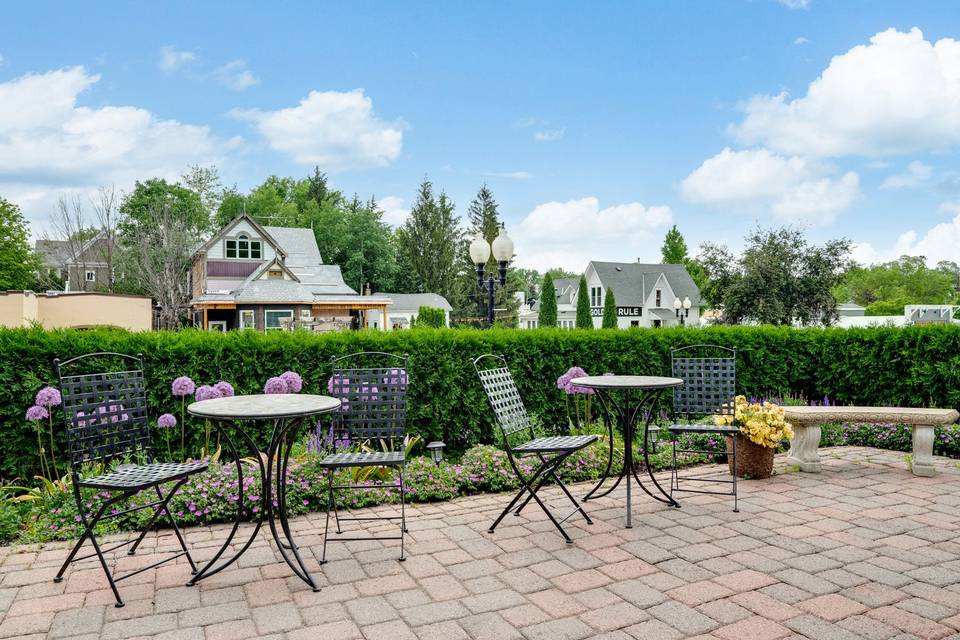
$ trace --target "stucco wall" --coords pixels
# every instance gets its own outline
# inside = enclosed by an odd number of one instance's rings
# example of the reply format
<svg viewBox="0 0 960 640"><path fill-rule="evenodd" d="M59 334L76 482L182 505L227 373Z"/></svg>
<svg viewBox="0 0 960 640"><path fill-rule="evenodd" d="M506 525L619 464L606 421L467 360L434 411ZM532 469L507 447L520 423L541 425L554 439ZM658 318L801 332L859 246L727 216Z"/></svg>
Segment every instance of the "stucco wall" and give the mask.
<svg viewBox="0 0 960 640"><path fill-rule="evenodd" d="M90 293L63 294L50 296L36 294L32 292L0 292L0 325L11 327L27 326L35 320L48 329L109 325L136 331L152 330L151 299L146 297Z"/></svg>

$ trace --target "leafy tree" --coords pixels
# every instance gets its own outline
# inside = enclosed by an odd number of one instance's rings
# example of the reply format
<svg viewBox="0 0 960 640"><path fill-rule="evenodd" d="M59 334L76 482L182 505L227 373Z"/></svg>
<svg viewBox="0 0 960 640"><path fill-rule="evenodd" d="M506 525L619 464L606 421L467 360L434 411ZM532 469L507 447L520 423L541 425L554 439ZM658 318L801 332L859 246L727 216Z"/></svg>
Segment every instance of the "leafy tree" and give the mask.
<svg viewBox="0 0 960 640"><path fill-rule="evenodd" d="M831 291L841 282L849 263L850 241L845 239L833 240L821 246L810 245L801 230L791 227L776 229L757 229L746 235L746 248L741 256L735 258L726 247L710 244L704 245L700 259L710 277L706 297L723 310L723 322L731 325L751 321L767 324L788 325L798 321L801 325L830 324L837 318L836 303Z"/></svg>
<svg viewBox="0 0 960 640"><path fill-rule="evenodd" d="M556 292L551 273L548 271L544 276L541 291L539 310L539 327L557 327L557 309Z"/></svg>
<svg viewBox="0 0 960 640"><path fill-rule="evenodd" d="M688 252L686 243L682 235L675 224L667 232L661 248L662 262L666 264L685 264L688 259Z"/></svg>
<svg viewBox="0 0 960 640"><path fill-rule="evenodd" d="M935 269L928 268L925 258L918 256L903 256L896 260L867 267L857 266L850 269L843 281L834 290L834 297L841 302L853 301L866 307L869 315L900 315L904 304L949 304L957 298L957 286L956 264L941 261Z"/></svg>
<svg viewBox="0 0 960 640"><path fill-rule="evenodd" d="M220 206L224 191L218 171L215 166L205 167L198 165L192 165L181 175L181 184L197 194L209 217L213 218Z"/></svg>
<svg viewBox="0 0 960 640"><path fill-rule="evenodd" d="M553 280L560 279L573 279L577 278L582 274L575 273L558 267L556 268L552 268L546 271L552 276Z"/></svg>
<svg viewBox="0 0 960 640"><path fill-rule="evenodd" d="M518 267L511 268L510 275L515 277L518 284L515 290L524 292L525 298L528 303L539 298L540 289L543 277L537 270L533 269Z"/></svg>
<svg viewBox="0 0 960 640"><path fill-rule="evenodd" d="M588 289L585 277L581 275L580 279L577 297L575 328L582 328L591 329L594 327L591 314L590 303L588 296Z"/></svg>
<svg viewBox="0 0 960 640"><path fill-rule="evenodd" d="M434 195L432 183L425 178L419 188L417 197L404 224L397 232L400 249L417 278L419 291L437 293L447 298L455 308L459 302L457 280L460 262L457 253L463 246L463 233L454 214L454 205L442 191L438 198Z"/></svg>
<svg viewBox="0 0 960 640"><path fill-rule="evenodd" d="M426 306L419 307L417 316L411 324L412 328L422 327L439 328L446 327L446 315L444 310L439 308L434 308Z"/></svg>
<svg viewBox="0 0 960 640"><path fill-rule="evenodd" d="M614 292L609 288L607 288L606 293L603 311L602 324L602 328L617 328L618 324L617 322L616 307Z"/></svg>
<svg viewBox="0 0 960 640"><path fill-rule="evenodd" d="M40 268L40 261L29 245L28 224L21 212L19 206L0 197L0 291L32 288L36 280L36 276Z"/></svg>
<svg viewBox="0 0 960 640"><path fill-rule="evenodd" d="M172 184L162 179L155 178L140 182L136 182L133 191L126 195L121 202L120 211L125 217L119 228L121 237L132 238L140 229L148 229L157 226L156 215L165 210L169 211L177 224L181 225L188 234L200 236L212 230L213 226L212 221L199 195L190 189L179 184Z"/></svg>

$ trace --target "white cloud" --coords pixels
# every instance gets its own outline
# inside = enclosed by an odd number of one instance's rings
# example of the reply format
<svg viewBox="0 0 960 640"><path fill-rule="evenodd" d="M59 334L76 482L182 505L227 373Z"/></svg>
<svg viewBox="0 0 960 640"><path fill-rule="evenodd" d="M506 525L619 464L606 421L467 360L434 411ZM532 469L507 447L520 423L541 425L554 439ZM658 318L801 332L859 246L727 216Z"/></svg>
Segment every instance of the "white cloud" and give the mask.
<svg viewBox="0 0 960 640"><path fill-rule="evenodd" d="M904 172L887 177L881 185L880 189L895 189L916 188L921 186L927 182L932 174L932 167L919 161L911 161Z"/></svg>
<svg viewBox="0 0 960 640"><path fill-rule="evenodd" d="M654 260L659 254L659 240L655 234L672 223L672 212L668 206L646 206L638 202L617 205L601 209L597 197L586 197L581 199L562 202L553 201L538 205L510 232L515 240L518 264L542 270L554 267L561 267L576 271L581 271L589 260L618 260L631 261L639 257Z"/></svg>
<svg viewBox="0 0 960 640"><path fill-rule="evenodd" d="M312 91L296 106L273 111L249 110L234 110L230 113L237 118L253 122L272 148L289 155L295 162L305 165L317 165L330 169L336 169L387 165L400 155L405 124L399 120L388 122L380 119L373 110L372 100L364 94L362 88L347 92Z"/></svg>
<svg viewBox="0 0 960 640"><path fill-rule="evenodd" d="M404 199L394 195L381 198L377 203L383 212L383 221L387 224L395 228L401 226L405 221L410 211L409 207L404 207Z"/></svg>
<svg viewBox="0 0 960 640"><path fill-rule="evenodd" d="M804 9L804 10L809 8L810 4L810 0L775 0L780 4L792 10Z"/></svg>
<svg viewBox="0 0 960 640"><path fill-rule="evenodd" d="M805 37L802 36L795 38L793 42L794 45L802 45L807 43L810 41Z"/></svg>
<svg viewBox="0 0 960 640"><path fill-rule="evenodd" d="M21 204L28 216L45 216L56 195L66 191L92 189L101 184L114 184L120 188L130 187L135 180L153 176L175 179L189 163L209 164L218 162L227 144L213 137L207 127L160 119L147 110L132 106L84 107L77 104L80 96L100 79L99 75L89 73L82 67L71 67L40 74L28 74L0 84L0 189L22 199Z"/></svg>
<svg viewBox="0 0 960 640"><path fill-rule="evenodd" d="M184 50L179 50L169 44L161 48L160 53L160 58L158 62L158 67L165 73L171 74L175 72L183 66L196 60L196 56L195 52Z"/></svg>
<svg viewBox="0 0 960 640"><path fill-rule="evenodd" d="M960 212L949 222L937 224L928 230L921 236L914 230L907 231L899 237L895 247L895 256L903 255L922 256L926 257L928 264L932 265L941 260L960 262Z"/></svg>
<svg viewBox="0 0 960 640"><path fill-rule="evenodd" d="M566 127L559 128L539 130L534 133L534 140L541 142L550 142L560 140L565 135Z"/></svg>
<svg viewBox="0 0 960 640"><path fill-rule="evenodd" d="M742 144L761 144L777 152L793 155L828 156L860 155L875 156L946 150L960 143L960 42L947 37L934 43L925 40L921 31L914 28L905 33L892 29L876 34L867 45L859 45L833 58L820 77L810 83L805 96L791 100L787 93L754 96L744 104L745 119L729 129Z"/></svg>
<svg viewBox="0 0 960 640"><path fill-rule="evenodd" d="M514 171L510 172L489 172L483 175L490 177L524 180L535 177L530 172L524 171Z"/></svg>
<svg viewBox="0 0 960 640"><path fill-rule="evenodd" d="M237 59L229 62L218 68L214 71L214 75L221 84L235 91L241 91L246 89L259 83L259 79L246 67L246 61Z"/></svg>
<svg viewBox="0 0 960 640"><path fill-rule="evenodd" d="M861 242L857 243L853 243L851 247L851 258L856 262L863 265L868 265L886 261L874 247L869 242Z"/></svg>
<svg viewBox="0 0 960 640"><path fill-rule="evenodd" d="M831 170L805 158L780 156L766 149L740 150L725 149L705 161L681 182L680 189L684 198L692 202L713 205L736 205L767 209L776 216L786 220L823 224L831 222L837 213L849 207L859 195L859 176L853 171L838 177L830 176Z"/></svg>

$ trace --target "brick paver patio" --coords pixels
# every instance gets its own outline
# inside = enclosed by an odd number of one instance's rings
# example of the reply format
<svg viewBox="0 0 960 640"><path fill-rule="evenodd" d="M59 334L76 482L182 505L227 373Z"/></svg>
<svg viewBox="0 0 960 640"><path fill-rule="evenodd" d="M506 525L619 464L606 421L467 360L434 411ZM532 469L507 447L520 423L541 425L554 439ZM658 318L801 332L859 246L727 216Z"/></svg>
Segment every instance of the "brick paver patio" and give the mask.
<svg viewBox="0 0 960 640"><path fill-rule="evenodd" d="M903 454L863 448L823 449L824 474L812 475L787 472L767 480L742 482L739 514L732 513L729 499L686 495L679 511L640 498L632 530L623 529L622 493L587 503L594 526L572 519L568 528L576 543L566 545L537 507L528 507L521 518L510 516L492 536L485 529L504 503L505 495L488 495L410 508L407 562L398 563L395 543L361 542L331 545L325 567L318 566L323 514L314 514L291 521L323 591L314 594L297 580L263 538L236 566L190 589L182 585L188 576L185 564L165 565L120 583L127 607L116 609L100 568L88 561L72 568L60 585L50 581L66 552L66 544L0 549L0 638L126 638L139 637L240 640L250 638L403 640L512 639L642 638L648 640L691 637L731 640L769 640L796 637L830 640L960 637L960 471L954 461L937 458L938 477L916 478L907 469ZM188 538L199 558L208 557L226 534L225 526L189 530ZM121 569L150 564L153 550L173 548L172 535L150 536L138 556L116 556Z"/></svg>

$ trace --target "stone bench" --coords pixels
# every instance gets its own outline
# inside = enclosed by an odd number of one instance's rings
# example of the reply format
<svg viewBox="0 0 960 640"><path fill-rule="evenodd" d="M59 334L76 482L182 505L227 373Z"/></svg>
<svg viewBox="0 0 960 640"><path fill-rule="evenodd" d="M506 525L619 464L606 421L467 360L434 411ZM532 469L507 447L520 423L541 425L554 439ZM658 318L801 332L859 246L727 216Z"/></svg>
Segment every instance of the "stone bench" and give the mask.
<svg viewBox="0 0 960 640"><path fill-rule="evenodd" d="M909 425L913 427L912 472L919 476L931 476L935 474L933 458L934 426L955 423L960 415L952 409L879 407L835 406L784 406L785 419L793 425L794 434L787 460L787 464L796 465L804 472L820 473L821 469L818 447L821 436L821 425L831 423L881 423Z"/></svg>

